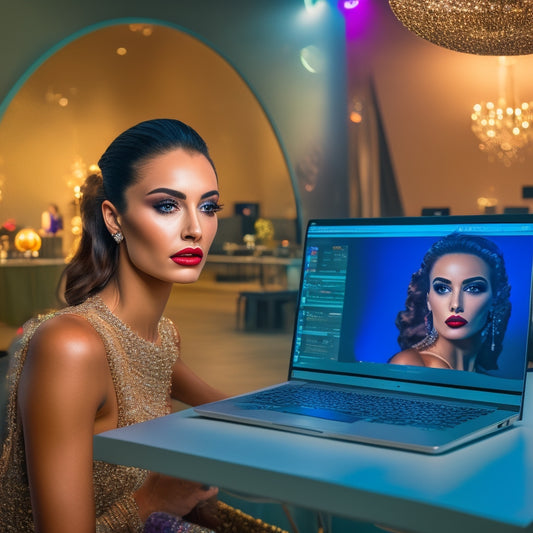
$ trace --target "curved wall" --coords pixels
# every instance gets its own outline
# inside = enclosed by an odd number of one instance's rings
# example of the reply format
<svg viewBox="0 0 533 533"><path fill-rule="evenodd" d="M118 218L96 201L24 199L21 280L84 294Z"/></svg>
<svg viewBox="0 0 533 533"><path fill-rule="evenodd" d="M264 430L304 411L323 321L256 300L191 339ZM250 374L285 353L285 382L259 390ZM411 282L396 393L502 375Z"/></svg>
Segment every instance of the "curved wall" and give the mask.
<svg viewBox="0 0 533 533"><path fill-rule="evenodd" d="M202 0L169 2L162 0L147 2L136 0L110 2L95 0L89 4L77 4L64 0L25 4L0 0L0 7L4 15L0 21L2 76L0 83L1 114L5 111L11 99L22 85L43 54L53 53L62 41L90 26L128 19L165 21L196 36L223 56L242 76L265 109L285 155L294 190L302 226L312 217L344 216L348 215L345 60L344 20L335 8L325 3L312 13L306 12L303 0L271 0L267 2ZM321 52L319 71L313 74L301 67L300 50L311 45Z"/></svg>

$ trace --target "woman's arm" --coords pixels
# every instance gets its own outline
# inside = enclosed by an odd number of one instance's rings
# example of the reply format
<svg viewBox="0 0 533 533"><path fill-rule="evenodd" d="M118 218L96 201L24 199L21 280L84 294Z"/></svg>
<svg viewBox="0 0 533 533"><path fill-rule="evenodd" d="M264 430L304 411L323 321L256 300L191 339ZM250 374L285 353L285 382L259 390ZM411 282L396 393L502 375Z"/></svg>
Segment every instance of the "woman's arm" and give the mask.
<svg viewBox="0 0 533 533"><path fill-rule="evenodd" d="M201 405L201 404L219 400L228 396L212 387L204 381L198 376L185 364L181 358L178 358L173 368L172 379L172 387L171 394L173 398L191 406Z"/></svg>
<svg viewBox="0 0 533 533"><path fill-rule="evenodd" d="M93 453L92 444L96 416L99 409L105 403L109 374L105 352L101 339L96 332L84 319L70 315L63 315L43 323L30 342L28 353L19 385L18 398L23 428L30 489L36 530L42 533L58 533L75 531L81 533L95 532L95 512L93 488Z"/></svg>
<svg viewBox="0 0 533 533"><path fill-rule="evenodd" d="M31 339L18 390L18 402L23 426L29 482L36 530L41 533L86 532L94 533L96 525L93 482L93 433L116 427L114 388L103 344L98 334L84 319L71 315L61 315L42 324ZM144 521L152 511L164 511L181 516L191 511L195 505L216 495L219 489L212 487L206 490L201 484L177 479L151 472L144 483L135 494L127 494L107 510L98 522L98 530L107 531L111 523L121 528Z"/></svg>

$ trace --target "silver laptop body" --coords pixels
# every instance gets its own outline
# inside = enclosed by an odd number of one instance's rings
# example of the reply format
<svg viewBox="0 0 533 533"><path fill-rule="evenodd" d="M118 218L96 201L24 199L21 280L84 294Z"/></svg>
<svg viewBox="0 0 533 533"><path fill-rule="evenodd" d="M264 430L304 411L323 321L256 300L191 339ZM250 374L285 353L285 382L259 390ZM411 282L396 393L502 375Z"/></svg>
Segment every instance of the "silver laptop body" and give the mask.
<svg viewBox="0 0 533 533"><path fill-rule="evenodd" d="M311 220L307 227L288 378L286 383L194 408L197 414L207 417L324 437L435 454L443 452L509 427L521 417L530 339L533 244L533 215L492 215L480 216L413 217L369 219ZM399 329L396 325L398 313L405 308L408 287L426 252L439 240L454 233L484 237L496 245L502 253L510 291L510 314L497 354L492 361L487 358L469 371L392 363L391 358L403 349L398 344ZM283 399L288 387L290 400Z"/></svg>

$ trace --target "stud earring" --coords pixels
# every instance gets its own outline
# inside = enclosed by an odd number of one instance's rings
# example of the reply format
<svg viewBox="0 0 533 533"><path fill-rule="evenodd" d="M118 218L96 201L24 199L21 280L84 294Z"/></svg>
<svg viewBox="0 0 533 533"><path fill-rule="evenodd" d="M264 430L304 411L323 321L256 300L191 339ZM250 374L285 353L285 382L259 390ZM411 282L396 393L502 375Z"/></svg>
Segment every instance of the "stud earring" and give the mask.
<svg viewBox="0 0 533 533"><path fill-rule="evenodd" d="M113 238L117 244L120 244L122 242L123 238L123 235L120 231L113 234L112 235Z"/></svg>

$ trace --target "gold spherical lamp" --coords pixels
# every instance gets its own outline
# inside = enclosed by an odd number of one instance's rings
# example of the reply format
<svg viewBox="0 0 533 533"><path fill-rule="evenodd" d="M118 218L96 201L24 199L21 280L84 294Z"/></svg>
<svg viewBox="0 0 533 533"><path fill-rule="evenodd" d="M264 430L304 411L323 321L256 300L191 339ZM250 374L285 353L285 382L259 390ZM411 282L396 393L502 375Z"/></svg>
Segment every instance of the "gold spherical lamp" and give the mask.
<svg viewBox="0 0 533 533"><path fill-rule="evenodd" d="M397 18L411 31L423 39L448 49L461 52L482 55L507 56L533 54L533 0L389 0L390 7Z"/></svg>
<svg viewBox="0 0 533 533"><path fill-rule="evenodd" d="M15 236L14 242L15 246L19 251L27 254L31 254L33 252L38 252L41 247L42 242L40 236L34 229L30 228L24 228L18 232Z"/></svg>

